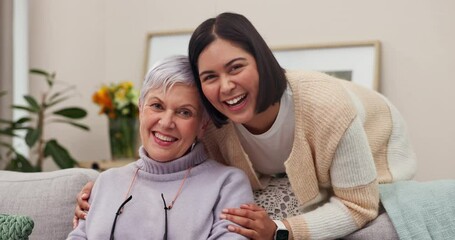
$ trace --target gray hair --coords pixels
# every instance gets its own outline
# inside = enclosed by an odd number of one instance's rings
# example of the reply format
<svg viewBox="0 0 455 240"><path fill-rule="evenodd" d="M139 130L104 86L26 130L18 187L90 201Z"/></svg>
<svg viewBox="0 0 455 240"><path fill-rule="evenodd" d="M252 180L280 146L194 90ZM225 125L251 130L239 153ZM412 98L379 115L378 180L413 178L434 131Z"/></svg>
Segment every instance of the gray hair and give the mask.
<svg viewBox="0 0 455 240"><path fill-rule="evenodd" d="M197 87L194 78L188 57L183 55L177 55L175 56L168 57L159 61L153 65L146 75L140 92L139 101L139 107L141 108L146 96L150 90L155 89L162 89L164 93L171 88L176 84L180 84ZM200 103L203 119L204 121L208 120L208 114L204 106L200 100Z"/></svg>

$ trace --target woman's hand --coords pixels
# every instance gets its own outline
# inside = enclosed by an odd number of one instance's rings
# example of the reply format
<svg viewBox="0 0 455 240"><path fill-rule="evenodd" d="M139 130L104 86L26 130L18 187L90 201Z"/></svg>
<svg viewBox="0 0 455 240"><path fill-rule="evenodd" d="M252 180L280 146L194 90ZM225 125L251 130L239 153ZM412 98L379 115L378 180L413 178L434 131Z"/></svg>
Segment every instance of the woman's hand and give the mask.
<svg viewBox="0 0 455 240"><path fill-rule="evenodd" d="M89 197L94 184L93 182L89 181L78 194L77 197L77 203L75 211L75 215L73 219L73 228L76 228L80 219L85 219L87 214L86 212L89 210L90 206L88 202Z"/></svg>
<svg viewBox="0 0 455 240"><path fill-rule="evenodd" d="M240 206L240 208L235 208L223 209L221 216L220 214L221 219L225 219L237 224L241 226L241 227L234 225L229 225L228 228L229 231L238 233L248 238L255 240L272 240L274 236L276 228L276 225L263 208L258 206L255 204L245 204Z"/></svg>

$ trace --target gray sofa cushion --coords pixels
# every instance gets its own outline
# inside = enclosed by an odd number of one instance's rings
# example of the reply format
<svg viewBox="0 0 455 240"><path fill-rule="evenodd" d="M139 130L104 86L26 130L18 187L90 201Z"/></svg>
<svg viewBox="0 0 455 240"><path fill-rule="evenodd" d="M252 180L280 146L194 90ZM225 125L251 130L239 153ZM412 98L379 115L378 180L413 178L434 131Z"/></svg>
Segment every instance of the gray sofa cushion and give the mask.
<svg viewBox="0 0 455 240"><path fill-rule="evenodd" d="M35 225L32 233L29 239L47 239L65 239L72 228L72 221L76 200L76 195L89 180L95 180L99 173L93 169L72 168L50 172L30 173L25 173L6 171L0 171L0 213L30 216L33 220Z"/></svg>

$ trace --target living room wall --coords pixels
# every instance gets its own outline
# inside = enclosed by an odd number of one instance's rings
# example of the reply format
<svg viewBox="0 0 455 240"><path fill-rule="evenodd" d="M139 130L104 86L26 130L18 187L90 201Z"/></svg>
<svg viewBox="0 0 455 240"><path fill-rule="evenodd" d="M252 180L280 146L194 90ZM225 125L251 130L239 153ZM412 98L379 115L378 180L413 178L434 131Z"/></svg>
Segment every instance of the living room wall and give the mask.
<svg viewBox="0 0 455 240"><path fill-rule="evenodd" d="M452 75L455 64L455 27L455 2L449 0L423 1L404 0L400 1L363 1L359 0L331 1L290 0L276 1L205 0L183 1L172 0L166 1L137 0L133 1L113 0L91 0L71 1L42 0L29 2L30 40L30 66L56 71L58 79L77 86L77 93L67 104L85 107L90 112L85 121L91 128L90 133L56 125L47 132L49 137L56 136L79 161L90 161L110 158L106 117L98 114L98 107L91 102L91 95L104 83L132 80L139 87L143 77L146 33L162 31L191 30L204 20L224 11L238 12L248 17L271 46L279 46L353 41L378 40L382 42L380 91L394 103L407 121L412 143L417 154L419 167L417 178L421 180L455 178L455 106L454 82ZM30 83L31 93L38 94L44 85L32 79ZM49 160L45 170L54 170L55 166Z"/></svg>
<svg viewBox="0 0 455 240"><path fill-rule="evenodd" d="M12 33L12 27L11 25L13 17L12 14L12 7L13 5L11 0L0 1L0 91L4 91L8 93L12 91L12 71L13 73L12 64L12 44L13 40ZM12 117L12 113L10 109L5 106L10 106L12 102L12 95L3 95L0 99L0 118L4 119L8 119ZM8 138L0 136L0 142L8 142L11 140ZM6 165L6 163L0 161L0 169L3 169ZM0 155L3 156L5 149L0 148Z"/></svg>

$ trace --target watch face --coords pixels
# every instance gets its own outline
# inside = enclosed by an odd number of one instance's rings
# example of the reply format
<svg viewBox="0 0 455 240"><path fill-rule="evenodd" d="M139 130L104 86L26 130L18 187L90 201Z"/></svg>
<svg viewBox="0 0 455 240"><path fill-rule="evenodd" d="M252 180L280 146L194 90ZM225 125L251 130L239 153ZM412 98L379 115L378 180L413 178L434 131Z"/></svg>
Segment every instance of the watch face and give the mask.
<svg viewBox="0 0 455 240"><path fill-rule="evenodd" d="M288 230L280 230L282 229L278 230L277 229L276 236L275 240L288 240L288 236L289 234Z"/></svg>

